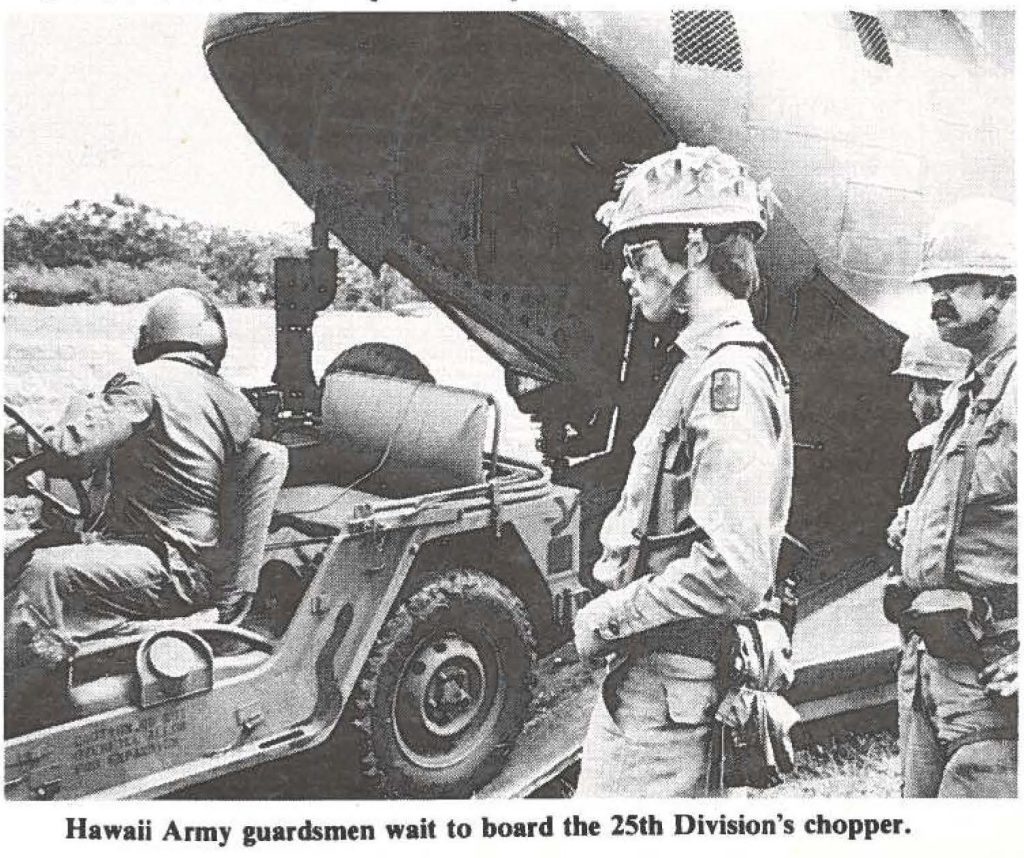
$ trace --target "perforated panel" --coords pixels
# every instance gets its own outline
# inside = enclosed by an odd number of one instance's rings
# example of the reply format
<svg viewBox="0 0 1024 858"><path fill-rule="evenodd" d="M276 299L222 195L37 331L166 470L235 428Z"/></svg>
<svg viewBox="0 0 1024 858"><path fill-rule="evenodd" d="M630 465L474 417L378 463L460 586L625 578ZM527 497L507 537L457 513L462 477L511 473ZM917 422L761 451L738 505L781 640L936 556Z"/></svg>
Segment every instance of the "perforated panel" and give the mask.
<svg viewBox="0 0 1024 858"><path fill-rule="evenodd" d="M671 16L673 49L674 58L677 63L710 67L731 71L740 71L743 66L741 46L733 15L724 11L674 11Z"/></svg>
<svg viewBox="0 0 1024 858"><path fill-rule="evenodd" d="M868 59L877 63L889 66L893 65L886 35L878 18L874 16L858 12L850 11L850 15L858 36L864 56Z"/></svg>

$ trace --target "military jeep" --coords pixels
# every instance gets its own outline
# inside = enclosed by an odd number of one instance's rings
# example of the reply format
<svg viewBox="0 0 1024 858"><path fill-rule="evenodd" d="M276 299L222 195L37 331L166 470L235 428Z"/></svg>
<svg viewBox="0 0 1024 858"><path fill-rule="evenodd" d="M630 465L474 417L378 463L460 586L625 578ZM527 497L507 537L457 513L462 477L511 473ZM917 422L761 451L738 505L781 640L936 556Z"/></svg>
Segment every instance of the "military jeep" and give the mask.
<svg viewBox="0 0 1024 858"><path fill-rule="evenodd" d="M57 695L35 701L29 730L5 736L7 798L154 797L316 747L317 762L329 771L357 772L385 796L467 797L499 771L529 712L536 659L564 640L585 591L579 583L579 516L577 491L552 484L546 469L503 457L497 450L501 418L492 396L403 378L341 370L314 383L309 363L312 317L333 298L335 273L323 233L309 257L278 263L278 365L272 386L247 391L260 410L264 435L288 447L288 474L271 521L253 606L239 623L220 624L209 610L183 619L144 623L131 635L82 642L68 660ZM42 489L48 514L82 512ZM9 554L28 549L9 532ZM40 545L53 538L52 530L28 535Z"/></svg>

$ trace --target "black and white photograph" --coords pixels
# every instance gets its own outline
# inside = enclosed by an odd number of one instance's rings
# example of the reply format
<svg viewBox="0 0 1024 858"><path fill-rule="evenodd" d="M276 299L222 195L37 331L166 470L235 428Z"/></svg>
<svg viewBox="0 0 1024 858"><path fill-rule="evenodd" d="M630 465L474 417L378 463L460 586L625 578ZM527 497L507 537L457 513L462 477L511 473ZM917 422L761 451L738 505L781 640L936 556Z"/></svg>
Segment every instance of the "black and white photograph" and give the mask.
<svg viewBox="0 0 1024 858"><path fill-rule="evenodd" d="M513 3L425 10L381 0L324 10L238 11L226 6L17 4L4 17L4 821L47 801L40 839L65 853L91 847L112 855L125 841L301 851L330 841L417 840L405 849L612 848L620 836L660 850L785 843L826 851L842 841L914 851L981 807L999 822L979 847L1016 832L1018 758L1015 11L751 6L716 10L649 3L588 10ZM229 800L232 826L198 825ZM1000 803L916 803L916 799L1010 799Z"/></svg>

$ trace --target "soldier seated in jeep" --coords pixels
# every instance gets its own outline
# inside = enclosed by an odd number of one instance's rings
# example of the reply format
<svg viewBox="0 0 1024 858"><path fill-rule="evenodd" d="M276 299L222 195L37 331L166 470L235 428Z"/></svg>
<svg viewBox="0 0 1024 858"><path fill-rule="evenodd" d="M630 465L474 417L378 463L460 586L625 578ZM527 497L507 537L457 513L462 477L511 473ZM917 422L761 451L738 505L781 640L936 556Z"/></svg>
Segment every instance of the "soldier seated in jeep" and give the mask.
<svg viewBox="0 0 1024 858"><path fill-rule="evenodd" d="M400 796L465 797L489 781L504 763L528 715L536 659L564 641L573 606L579 604L579 502L575 490L554 485L545 469L498 455L501 419L493 396L437 384L418 358L388 343L363 343L340 354L317 383L311 365L313 317L334 297L333 255L321 243L303 259L284 259L276 266L278 362L269 385L243 391L256 412L215 374L225 346L223 324L197 295L182 299L194 327L155 336L153 321L140 332L139 368L76 404L46 438L6 404L5 409L35 440L40 453L5 463L5 494L28 491L44 498L43 530L5 544L7 587L19 609L8 612L10 642L21 619L26 642L53 648L59 668L46 670L34 656L35 694L29 670L8 664L6 763L20 772L9 783L8 797L157 796L276 758L318 749L305 760L330 780L358 777L363 788ZM166 403L154 395L149 377L191 373L226 397L224 408L197 402L173 429L207 421L217 444L202 492L155 453L182 452L165 440ZM82 477L104 458L112 459L114 483L100 520L92 521ZM39 469L71 481L80 509L26 477ZM115 439L86 458L84 442L111 426L120 429ZM81 587L81 565L91 559L95 587ZM107 736L126 736L123 750L107 752ZM54 528L55 511L82 524ZM107 567L131 554L140 568ZM182 402L203 392L185 388Z"/></svg>
<svg viewBox="0 0 1024 858"><path fill-rule="evenodd" d="M274 501L284 480L287 458L283 447L254 438L258 417L242 392L217 374L228 344L221 313L208 298L188 289L171 289L156 295L145 313L133 354L137 368L115 375L99 393L73 397L60 421L37 440L41 451L24 464L23 475L33 466L76 484L81 508L88 501L80 481L109 462L110 489L101 513L71 544L35 548L25 561L13 590L5 597L6 661L9 671L8 713L44 707L37 699L30 708L16 702L55 684L53 675L84 640L129 633L142 621L180 617L205 609L216 609L220 623L234 621L244 614L253 594Z"/></svg>

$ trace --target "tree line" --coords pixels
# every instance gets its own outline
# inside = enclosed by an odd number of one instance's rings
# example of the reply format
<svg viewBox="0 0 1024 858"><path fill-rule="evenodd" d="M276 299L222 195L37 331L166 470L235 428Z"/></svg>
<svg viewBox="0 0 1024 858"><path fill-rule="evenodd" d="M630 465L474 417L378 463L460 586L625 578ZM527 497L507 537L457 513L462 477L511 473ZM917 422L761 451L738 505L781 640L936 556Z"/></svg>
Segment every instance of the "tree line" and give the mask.
<svg viewBox="0 0 1024 858"><path fill-rule="evenodd" d="M110 202L74 201L52 216L29 217L8 211L4 224L4 300L43 305L70 303L128 303L143 300L170 286L186 286L210 295L222 303L259 304L273 301L273 259L279 255L304 255L308 246L308 231L261 233L211 226L181 218L117 193ZM377 276L339 244L338 294L335 307L362 310L386 309L421 297L406 279L386 265Z"/></svg>

